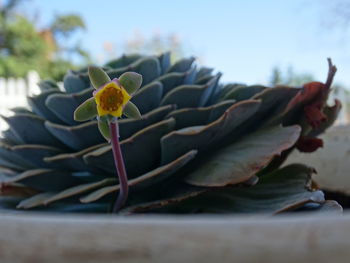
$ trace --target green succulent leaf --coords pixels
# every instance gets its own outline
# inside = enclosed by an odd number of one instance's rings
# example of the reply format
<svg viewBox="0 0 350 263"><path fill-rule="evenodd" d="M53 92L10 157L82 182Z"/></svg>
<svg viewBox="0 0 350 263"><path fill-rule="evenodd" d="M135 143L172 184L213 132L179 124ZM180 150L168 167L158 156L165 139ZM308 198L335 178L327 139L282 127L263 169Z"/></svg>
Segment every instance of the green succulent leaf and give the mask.
<svg viewBox="0 0 350 263"><path fill-rule="evenodd" d="M163 84L157 81L155 81L145 86L141 89L137 91L137 93L132 97L131 102L133 102L138 108L141 114L143 114L147 113L156 108L159 107L163 92Z"/></svg>
<svg viewBox="0 0 350 263"><path fill-rule="evenodd" d="M309 209L311 208L309 206L305 207L302 209L300 209L300 211L305 212L309 211L323 214L335 214L340 215L343 213L343 209L341 205L337 202L333 200L326 200L324 203L320 204L310 203L312 204L314 208Z"/></svg>
<svg viewBox="0 0 350 263"><path fill-rule="evenodd" d="M217 144L218 141L224 138L238 128L240 124L246 121L254 115L259 109L261 102L254 100L248 100L235 104L225 111L225 113L218 119L203 126L194 126L172 132L161 138L162 152L162 164L166 163L176 158L191 149L198 149L200 152L205 150L208 151Z"/></svg>
<svg viewBox="0 0 350 263"><path fill-rule="evenodd" d="M165 53L160 54L158 58L160 63L161 69L161 74L165 74L163 73L167 72L171 65L171 53L169 52L165 52Z"/></svg>
<svg viewBox="0 0 350 263"><path fill-rule="evenodd" d="M102 68L94 66L90 66L88 70L89 78L91 82L91 83L95 89L99 89L102 86L111 81L111 80L107 74Z"/></svg>
<svg viewBox="0 0 350 263"><path fill-rule="evenodd" d="M223 100L232 99L238 101L244 100L248 99L252 97L256 94L266 89L266 87L264 86L258 85L254 85L252 86L248 86L238 87L233 89L229 92L223 97Z"/></svg>
<svg viewBox="0 0 350 263"><path fill-rule="evenodd" d="M130 101L124 106L123 113L124 115L129 118L135 119L139 119L141 118L141 114L136 105Z"/></svg>
<svg viewBox="0 0 350 263"><path fill-rule="evenodd" d="M188 71L191 67L196 58L192 57L189 57L191 58L186 58L182 59L175 63L169 68L168 72L184 72Z"/></svg>
<svg viewBox="0 0 350 263"><path fill-rule="evenodd" d="M39 116L53 122L62 123L62 121L48 108L47 107L45 103L48 97L52 95L53 94L63 94L57 89L49 89L36 96L28 97L28 99L27 97L28 103L31 107L33 112Z"/></svg>
<svg viewBox="0 0 350 263"><path fill-rule="evenodd" d="M62 147L62 143L46 129L45 124L45 119L42 118L36 115L30 114L24 114L20 113L13 116L3 118L7 123L10 127L12 133L18 138L20 143L25 144L34 144L47 145L55 147L60 148Z"/></svg>
<svg viewBox="0 0 350 263"><path fill-rule="evenodd" d="M116 68L125 67L134 62L138 60L143 57L139 54L132 54L128 55L122 55L120 58L116 59L110 61L103 66L111 68Z"/></svg>
<svg viewBox="0 0 350 263"><path fill-rule="evenodd" d="M196 77L196 82L201 79L212 75L212 73L214 70L213 68L203 67L201 67L198 71Z"/></svg>
<svg viewBox="0 0 350 263"><path fill-rule="evenodd" d="M93 190L100 187L103 187L109 184L115 183L116 179L114 178L106 178L106 179L93 183L84 184L72 187L58 193L52 192L39 193L29 198L25 199L18 204L16 208L23 209L28 209L50 204L51 203L77 195Z"/></svg>
<svg viewBox="0 0 350 263"><path fill-rule="evenodd" d="M89 87L89 79L87 75L88 74L75 74L75 73L71 71L66 74L63 80L64 85L64 89L69 93L74 93L82 91L87 88Z"/></svg>
<svg viewBox="0 0 350 263"><path fill-rule="evenodd" d="M55 81L48 79L47 80L43 80L38 83L39 88L44 92L50 90L55 90L59 91L59 87Z"/></svg>
<svg viewBox="0 0 350 263"><path fill-rule="evenodd" d="M178 213L263 213L274 214L294 210L302 207L306 204L312 203L318 206L326 205L324 209L339 212L339 207L334 204L330 207L325 203L324 194L320 191L313 191L309 189L312 174L315 169L299 164L293 164L265 175L260 179L258 183L250 187L245 187L231 186L214 189L210 191L200 188L192 187L181 185L177 185L177 191L171 190L164 198L155 201L136 204L121 211L128 214L135 213L155 212Z"/></svg>
<svg viewBox="0 0 350 263"><path fill-rule="evenodd" d="M178 86L186 84L193 84L195 79L196 73L196 72L195 68L192 68L188 71L183 73L175 72L170 72L159 77L159 78L156 79L163 84L163 94L167 94L170 91Z"/></svg>
<svg viewBox="0 0 350 263"><path fill-rule="evenodd" d="M206 85L182 85L175 88L166 94L162 100L161 105L173 104L177 104L178 108L195 107L203 107L206 103L214 89L216 84L214 80Z"/></svg>
<svg viewBox="0 0 350 263"><path fill-rule="evenodd" d="M6 167L9 169L14 169L17 171L22 171L35 168L35 166L29 161L23 158L13 151L13 146L7 144L2 142L0 142L0 166Z"/></svg>
<svg viewBox="0 0 350 263"><path fill-rule="evenodd" d="M125 72L119 77L119 81L122 86L129 94L133 94L134 93L141 87L142 81L142 75L139 74L135 72Z"/></svg>
<svg viewBox="0 0 350 263"><path fill-rule="evenodd" d="M105 142L103 137L98 129L97 121L93 121L87 122L74 126L61 125L53 123L47 121L45 124L46 129L55 137L64 144L68 147L74 150L82 150L91 146Z"/></svg>
<svg viewBox="0 0 350 263"><path fill-rule="evenodd" d="M129 178L133 178L150 170L159 165L160 151L161 151L160 142L160 138L174 129L175 123L174 119L168 119L149 126L143 129L132 136L122 141L121 142L121 147L127 172ZM93 167L99 168L108 173L115 174L115 169L111 146L106 146L89 153L84 156L84 159L87 164ZM135 156L139 156L136 159Z"/></svg>
<svg viewBox="0 0 350 263"><path fill-rule="evenodd" d="M147 189L147 187L152 187L165 180L166 180L178 170L184 166L190 161L194 158L197 153L197 150L192 150L182 156L181 156L172 162L165 165L161 166L138 177L129 181L129 185L130 189L134 190ZM116 185L112 186L108 186L95 191L86 196L80 199L84 203L96 201L101 198L112 193L119 191L121 185Z"/></svg>
<svg viewBox="0 0 350 263"><path fill-rule="evenodd" d="M98 115L96 102L94 97L93 97L87 100L77 108L74 112L74 120L79 121L85 121L90 120Z"/></svg>
<svg viewBox="0 0 350 263"><path fill-rule="evenodd" d="M255 186L245 188L232 186L206 192L194 198L187 200L180 204L178 208L174 207L174 213L177 210L190 212L199 211L206 213L270 213L274 214L297 209L310 202L315 203L321 203L325 202L324 195L321 191L313 191L308 188L311 182L311 176L315 169L299 164L293 164L263 176Z"/></svg>
<svg viewBox="0 0 350 263"><path fill-rule="evenodd" d="M110 141L111 136L110 134L110 130L108 118L103 116L98 118L98 128L102 136L108 141Z"/></svg>
<svg viewBox="0 0 350 263"><path fill-rule="evenodd" d="M233 100L227 100L207 107L189 108L184 108L173 111L166 116L169 117L173 117L176 121L176 130L188 127L195 126L200 126L208 124L216 120L221 117L226 110L232 106L236 102Z"/></svg>
<svg viewBox="0 0 350 263"><path fill-rule="evenodd" d="M197 186L214 186L216 187L237 184L246 181L267 165L272 160L275 155L279 155L283 151L293 146L299 137L301 129L296 124L295 126L283 127L278 126L258 131L243 138L235 143L222 148L215 152L215 154L201 162L198 167L185 178L186 183Z"/></svg>
<svg viewBox="0 0 350 263"><path fill-rule="evenodd" d="M290 87L278 87L272 88L265 89L261 92L254 95L251 99L257 100L261 100L261 106L255 115L247 122L242 125L235 135L235 136L239 136L244 135L248 131L275 126L281 124L283 120L279 117L283 115L283 113L291 99L298 93L298 89ZM292 125L298 123L284 123L283 121L283 125Z"/></svg>
<svg viewBox="0 0 350 263"><path fill-rule="evenodd" d="M45 199L43 202L44 205L54 202L77 195L79 195L93 190L97 188L105 187L107 185L115 184L117 180L116 180L115 176L114 178L107 178L97 182L85 184L80 185L69 188L61 192L57 193L49 198Z"/></svg>
<svg viewBox="0 0 350 263"><path fill-rule="evenodd" d="M42 205L44 200L45 200L52 197L55 194L52 192L43 192L45 193L40 193L29 198L25 199L18 204L17 207L19 209L28 209L36 207Z"/></svg>
<svg viewBox="0 0 350 263"><path fill-rule="evenodd" d="M142 76L143 80L143 84L146 85L157 78L161 73L161 70L160 63L157 57L151 57L146 57L134 62L134 63L129 66L131 67L128 66L126 71L133 71L138 73Z"/></svg>
<svg viewBox="0 0 350 263"><path fill-rule="evenodd" d="M41 193L33 196L29 198L23 200L17 205L16 209L28 209L40 207L41 209L45 209L45 211L49 211L65 213L79 213L77 212L94 213L100 212L107 213L108 209L105 204L80 204L72 203L74 204L69 203L59 204L52 205L48 207L46 206L43 208L44 201L49 199L56 194L52 192L44 192L46 193ZM41 210L35 209L39 212Z"/></svg>
<svg viewBox="0 0 350 263"><path fill-rule="evenodd" d="M18 106L20 107L15 107L10 109L12 112L18 114L16 113L23 114L29 114L36 115L33 112L28 109L24 107Z"/></svg>
<svg viewBox="0 0 350 263"><path fill-rule="evenodd" d="M142 75L143 80L143 84L146 85L148 84L157 78L161 73L160 63L157 57L149 56L151 57L143 57L127 66L120 68L108 70L107 73L111 79L118 78L124 73L127 72L132 71Z"/></svg>
<svg viewBox="0 0 350 263"><path fill-rule="evenodd" d="M143 116L139 119L135 119L127 118L119 120L120 135L120 139L121 141L128 138L137 132L151 125L163 120L168 113L172 111L176 108L174 105L167 105L165 106L159 107L152 111L148 112L149 113L142 115Z"/></svg>
<svg viewBox="0 0 350 263"><path fill-rule="evenodd" d="M48 157L56 155L60 153L62 153L62 149L57 148L50 146L44 145L29 144L25 144L21 145L12 146L11 151L24 159L33 165L33 167L47 168L51 168L50 165L43 160L46 157Z"/></svg>
<svg viewBox="0 0 350 263"><path fill-rule="evenodd" d="M74 119L74 111L83 103L87 100L91 98L94 88L88 88L82 91L74 93L58 93L52 94L48 96L45 102L45 106L60 119L64 123L58 122L60 124L76 125L78 123Z"/></svg>
<svg viewBox="0 0 350 263"><path fill-rule="evenodd" d="M182 202L200 195L208 191L209 190L205 188L201 188L182 184L176 184L173 189L170 189L165 198L162 198L158 200L140 203L130 206L124 209L119 213L126 214L154 212L172 212L169 208L175 206L176 208L179 203L180 208L176 212L182 213L181 206ZM196 212L196 210L190 212Z"/></svg>
<svg viewBox="0 0 350 263"><path fill-rule="evenodd" d="M97 172L97 173L101 172L88 166L84 161L83 158L84 155L95 150L108 145L108 143L103 143L101 144L94 145L90 147L89 147L77 152L69 153L64 153L56 155L49 157L45 157L43 160L50 165L51 168L60 169L65 166L65 170L73 172L79 172L90 171L93 173Z"/></svg>
<svg viewBox="0 0 350 263"><path fill-rule="evenodd" d="M59 191L65 189L74 185L80 182L78 178L67 172L55 170L45 169L35 169L26 171L6 180L6 183L22 183L37 190L42 191Z"/></svg>

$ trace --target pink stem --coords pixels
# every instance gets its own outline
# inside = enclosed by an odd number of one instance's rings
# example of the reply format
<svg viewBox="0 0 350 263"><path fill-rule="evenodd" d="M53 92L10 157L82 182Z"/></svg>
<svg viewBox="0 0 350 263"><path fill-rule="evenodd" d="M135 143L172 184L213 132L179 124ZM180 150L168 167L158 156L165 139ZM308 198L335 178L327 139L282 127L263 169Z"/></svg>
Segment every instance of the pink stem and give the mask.
<svg viewBox="0 0 350 263"><path fill-rule="evenodd" d="M129 189L128 184L128 180L125 167L123 158L119 141L119 129L117 120L111 120L110 124L111 143L112 147L115 164L117 171L119 179L120 188L118 197L114 205L113 209L113 213L117 213L122 207L125 203L128 197L128 191Z"/></svg>

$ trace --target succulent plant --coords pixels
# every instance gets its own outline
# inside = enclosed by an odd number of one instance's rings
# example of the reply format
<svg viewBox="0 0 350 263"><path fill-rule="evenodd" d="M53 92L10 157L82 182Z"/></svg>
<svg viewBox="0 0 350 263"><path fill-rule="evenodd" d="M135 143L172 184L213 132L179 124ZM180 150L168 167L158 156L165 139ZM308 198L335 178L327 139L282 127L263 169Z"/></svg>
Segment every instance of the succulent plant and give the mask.
<svg viewBox="0 0 350 263"><path fill-rule="evenodd" d="M158 56L127 55L108 63L103 67L111 79L116 78L129 70L143 75L143 84L131 100L139 109L142 115L140 119L123 119L119 120L121 146L129 179L130 197L122 213L152 212L185 213L215 212L220 213L254 213L261 212L274 213L304 209L324 211L341 209L337 203L326 200L323 194L311 180L315 169L299 164L280 167L291 151L297 148L302 151L311 152L322 146L322 141L316 137L333 123L340 108L338 100L333 107L325 105L336 68L330 62L330 72L325 84L318 82L307 83L302 87L267 87L259 85L248 86L243 84L220 84L220 73L213 74L213 69L204 67L198 69L194 64L194 58L185 58L171 65L169 52ZM31 209L57 211L108 212L120 188L116 177L111 147L99 132L96 119L80 123L74 121L73 112L78 106L92 96L93 89L86 69L68 72L64 79L64 92L53 81L42 81L39 85L42 91L38 96L28 98L30 109L14 109L14 116L4 118L9 126L1 138L0 153L1 207L6 208Z"/></svg>

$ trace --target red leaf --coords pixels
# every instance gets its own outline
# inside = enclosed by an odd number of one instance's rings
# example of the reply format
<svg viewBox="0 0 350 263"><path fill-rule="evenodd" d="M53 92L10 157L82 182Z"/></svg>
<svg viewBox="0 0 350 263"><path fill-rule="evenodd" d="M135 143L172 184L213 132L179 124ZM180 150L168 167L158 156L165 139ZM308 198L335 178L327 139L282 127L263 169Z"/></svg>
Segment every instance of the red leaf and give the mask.
<svg viewBox="0 0 350 263"><path fill-rule="evenodd" d="M318 138L309 137L305 136L301 136L296 144L297 149L302 152L310 153L316 151L318 148L323 147L323 140Z"/></svg>
<svg viewBox="0 0 350 263"><path fill-rule="evenodd" d="M323 105L321 105L318 102L313 104L305 106L304 109L304 113L307 120L310 125L314 128L318 128L323 121L324 123L327 119L327 117L322 111Z"/></svg>
<svg viewBox="0 0 350 263"><path fill-rule="evenodd" d="M287 107L286 111L288 111L298 105L302 104L306 104L312 102L312 101L321 99L327 95L328 90L324 84L320 82L309 82L311 83L304 84L302 88L297 94L289 103Z"/></svg>

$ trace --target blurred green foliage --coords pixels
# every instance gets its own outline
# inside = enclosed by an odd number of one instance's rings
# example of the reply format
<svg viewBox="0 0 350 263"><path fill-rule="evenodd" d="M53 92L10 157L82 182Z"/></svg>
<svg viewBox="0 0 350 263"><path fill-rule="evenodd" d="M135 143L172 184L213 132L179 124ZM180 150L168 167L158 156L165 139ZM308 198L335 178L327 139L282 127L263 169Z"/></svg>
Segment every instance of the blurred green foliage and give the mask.
<svg viewBox="0 0 350 263"><path fill-rule="evenodd" d="M135 54L161 54L170 51L171 53L171 61L174 62L184 57L185 55L185 47L181 41L180 36L174 33L169 34L167 35L163 35L159 32L155 32L152 36L146 37L139 31L135 31L132 37L126 41L124 49L124 53Z"/></svg>
<svg viewBox="0 0 350 263"><path fill-rule="evenodd" d="M56 16L51 26L51 31L56 35L61 33L64 37L68 37L72 33L77 30L80 29L86 29L85 24L81 17L77 15L71 14L70 15L58 16L56 14Z"/></svg>
<svg viewBox="0 0 350 263"><path fill-rule="evenodd" d="M85 29L85 24L81 17L75 14L61 15L56 16L48 27L41 29L35 27L34 22L28 18L16 12L16 7L21 4L24 0L8 0L2 5L0 1L0 76L7 77L24 77L29 70L36 70L42 78L50 78L56 80L61 80L68 69L73 69L82 65L75 65L72 61L71 57L77 57L83 63L89 62L89 54L78 45L66 47L62 44L67 41L76 31Z"/></svg>
<svg viewBox="0 0 350 263"><path fill-rule="evenodd" d="M292 67L288 67L288 69L283 71L280 67L275 67L272 69L272 73L270 79L270 84L273 86L279 85L296 86L301 86L306 83L313 81L314 81L314 79L313 75L306 73L296 73L293 69Z"/></svg>

